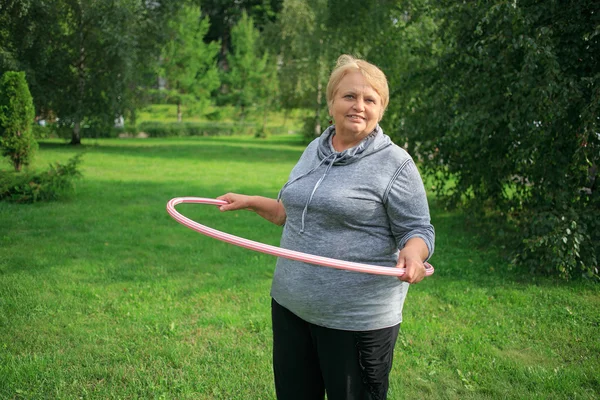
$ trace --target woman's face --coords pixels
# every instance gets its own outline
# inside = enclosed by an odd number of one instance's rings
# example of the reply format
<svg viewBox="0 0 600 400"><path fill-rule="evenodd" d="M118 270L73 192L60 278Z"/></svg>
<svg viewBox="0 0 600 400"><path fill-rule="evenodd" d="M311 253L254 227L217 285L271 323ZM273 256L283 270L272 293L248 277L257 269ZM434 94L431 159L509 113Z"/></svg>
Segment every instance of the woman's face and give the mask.
<svg viewBox="0 0 600 400"><path fill-rule="evenodd" d="M359 71L354 71L344 76L338 85L336 93L329 111L334 121L336 128L336 135L342 135L346 141L359 141L373 131L380 118L382 109L382 102L380 97Z"/></svg>

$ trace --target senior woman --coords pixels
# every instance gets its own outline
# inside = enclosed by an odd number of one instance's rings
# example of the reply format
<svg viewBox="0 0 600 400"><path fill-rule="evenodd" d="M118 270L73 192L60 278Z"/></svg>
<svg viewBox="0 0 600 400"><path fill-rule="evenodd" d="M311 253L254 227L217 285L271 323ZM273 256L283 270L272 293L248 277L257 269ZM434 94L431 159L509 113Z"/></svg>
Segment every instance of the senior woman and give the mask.
<svg viewBox="0 0 600 400"><path fill-rule="evenodd" d="M406 272L401 278L353 272L322 267L282 258L278 259L272 283L273 364L277 399L323 399L326 392L328 400L347 399L386 399L389 375L409 284L421 281L425 275L424 263L434 251L434 233L423 183L413 160L403 149L394 144L378 125L388 104L389 92L386 77L380 69L365 61L342 54L331 74L327 89L328 109L334 123L308 145L276 199L229 193L218 198L229 202L219 208L223 211L249 209L271 222L284 226L280 245L284 248L331 258L381 266L405 268Z"/></svg>

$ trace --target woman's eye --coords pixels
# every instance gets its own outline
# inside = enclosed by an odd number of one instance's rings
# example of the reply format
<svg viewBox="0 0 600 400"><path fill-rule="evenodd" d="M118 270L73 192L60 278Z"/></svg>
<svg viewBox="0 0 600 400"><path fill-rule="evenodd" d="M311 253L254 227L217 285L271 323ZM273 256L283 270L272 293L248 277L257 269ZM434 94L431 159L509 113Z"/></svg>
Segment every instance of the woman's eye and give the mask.
<svg viewBox="0 0 600 400"><path fill-rule="evenodd" d="M344 96L344 98L353 99L354 97L353 95L349 94L348 94Z"/></svg>
<svg viewBox="0 0 600 400"><path fill-rule="evenodd" d="M375 104L375 100L373 99L368 98L367 100L366 98L366 102L368 102L374 104Z"/></svg>

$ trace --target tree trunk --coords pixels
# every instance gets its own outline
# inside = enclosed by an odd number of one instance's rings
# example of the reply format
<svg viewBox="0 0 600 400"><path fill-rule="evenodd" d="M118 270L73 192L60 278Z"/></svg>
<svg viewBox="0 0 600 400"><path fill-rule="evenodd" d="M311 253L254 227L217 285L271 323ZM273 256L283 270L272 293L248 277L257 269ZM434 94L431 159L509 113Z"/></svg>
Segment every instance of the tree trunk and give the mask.
<svg viewBox="0 0 600 400"><path fill-rule="evenodd" d="M178 123L181 123L182 121L181 101L177 101L177 119Z"/></svg>
<svg viewBox="0 0 600 400"><path fill-rule="evenodd" d="M70 144L73 145L80 145L81 143L81 136L80 134L81 122L78 118L75 122L74 127L72 133L72 138Z"/></svg>
<svg viewBox="0 0 600 400"><path fill-rule="evenodd" d="M22 166L21 157L18 156L13 154L11 157L11 160L13 164L13 166L16 172L20 172L22 170ZM20 131L17 132L17 137L21 137L22 136L22 132Z"/></svg>
<svg viewBox="0 0 600 400"><path fill-rule="evenodd" d="M261 138L265 138L267 137L267 133L266 126L268 118L267 119L267 115L268 107L266 103L263 108L263 113L262 130L260 136Z"/></svg>
<svg viewBox="0 0 600 400"><path fill-rule="evenodd" d="M285 128L286 128L288 119L289 117L289 112L290 114L289 108L286 107L284 110L284 117L282 127Z"/></svg>
<svg viewBox="0 0 600 400"><path fill-rule="evenodd" d="M84 41L83 16L81 16L81 20L79 22L79 59L77 65L78 88L77 99L77 107L75 111L75 118L74 127L72 133L71 145L81 145L81 127L83 103L85 91L85 52Z"/></svg>
<svg viewBox="0 0 600 400"><path fill-rule="evenodd" d="M322 131L321 129L320 116L321 103L322 93L322 86L320 80L318 81L317 88L316 108L315 111L315 129L314 133L316 137L320 135Z"/></svg>
<svg viewBox="0 0 600 400"><path fill-rule="evenodd" d="M322 83L323 65L324 63L322 57L323 40L321 38L319 41L319 54L317 58L317 90L315 116L315 137L317 137L322 133L322 129L320 119L321 106L322 96Z"/></svg>
<svg viewBox="0 0 600 400"><path fill-rule="evenodd" d="M315 129L314 133L316 138L322 133L322 129L320 119L321 106L322 96L322 82L321 77L323 68L321 58L320 56L317 63L317 90L316 97L315 120Z"/></svg>
<svg viewBox="0 0 600 400"><path fill-rule="evenodd" d="M592 194L596 189L598 182L598 167L594 162L591 167L588 168L588 175L589 189L589 193Z"/></svg>

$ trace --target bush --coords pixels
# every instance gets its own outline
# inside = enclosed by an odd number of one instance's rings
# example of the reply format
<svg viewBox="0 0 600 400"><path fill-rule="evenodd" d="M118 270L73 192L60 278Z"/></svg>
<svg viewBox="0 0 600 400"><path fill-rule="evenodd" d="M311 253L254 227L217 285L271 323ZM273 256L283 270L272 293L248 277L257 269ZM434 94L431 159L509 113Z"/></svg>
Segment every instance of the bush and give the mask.
<svg viewBox="0 0 600 400"><path fill-rule="evenodd" d="M329 117L326 113L322 112L320 116L320 120L321 128L320 132L316 133L315 130L315 116L304 117L303 122L302 132L305 143L310 143L314 139L320 135L327 127L331 125L329 121Z"/></svg>
<svg viewBox="0 0 600 400"><path fill-rule="evenodd" d="M46 139L52 136L53 132L50 128L46 126L42 126L37 124L33 124L31 128L32 130L32 134L35 139Z"/></svg>
<svg viewBox="0 0 600 400"><path fill-rule="evenodd" d="M561 210L548 210L544 212L531 211L524 215L518 224L524 231L523 250L517 254L513 262L517 264L529 266L531 271L550 275L557 274L562 278L568 279L582 275L586 277L598 279L600 275L598 268L598 255L600 255L600 212L595 212L592 208L576 211L572 208L565 208Z"/></svg>
<svg viewBox="0 0 600 400"><path fill-rule="evenodd" d="M234 107L228 106L219 106L221 107L216 107L211 111L205 114L205 118L210 121L222 121L228 119L233 119L237 118L236 113L237 115L237 111Z"/></svg>
<svg viewBox="0 0 600 400"><path fill-rule="evenodd" d="M24 72L6 71L0 79L0 146L2 150L2 155L8 157L16 171L21 171L22 167L29 165L37 148L37 143L34 138L32 132L31 125L35 116L33 101L26 81Z"/></svg>
<svg viewBox="0 0 600 400"><path fill-rule="evenodd" d="M230 136L234 134L253 134L256 129L254 124L248 123L241 124L237 123L212 122L206 123L172 123L150 122L143 122L137 126L138 131L146 133L149 137L202 136Z"/></svg>
<svg viewBox="0 0 600 400"><path fill-rule="evenodd" d="M21 203L32 203L42 201L56 200L65 196L74 189L74 180L83 176L78 168L81 161L82 154L81 153L69 159L65 164L58 163L50 164L50 168L46 171L35 173L28 173L0 172L0 200Z"/></svg>
<svg viewBox="0 0 600 400"><path fill-rule="evenodd" d="M125 128L115 127L113 121L99 118L87 118L81 122L80 131L81 137L92 138L115 138L119 136L119 134L127 132ZM71 139L74 127L74 122L70 120L64 119L50 125L46 128L50 130L50 136L66 139Z"/></svg>
<svg viewBox="0 0 600 400"><path fill-rule="evenodd" d="M392 111L404 117L394 138L399 143L408 142L412 154L416 148L423 156L423 171L454 179L454 187L439 195L454 204L465 202L509 216L519 229L520 246L514 250L521 254L513 259L532 270L569 278L597 272L599 258L596 232L588 221L600 218L600 195L595 172L600 164L600 101L598 18L592 11L596 2L589 0L571 1L525 2L458 2L445 0L434 14L439 35L431 38L432 59L427 51L422 63L431 65L405 77L404 104Z"/></svg>

